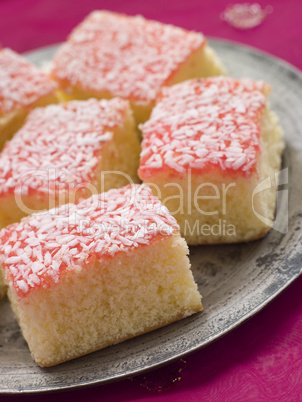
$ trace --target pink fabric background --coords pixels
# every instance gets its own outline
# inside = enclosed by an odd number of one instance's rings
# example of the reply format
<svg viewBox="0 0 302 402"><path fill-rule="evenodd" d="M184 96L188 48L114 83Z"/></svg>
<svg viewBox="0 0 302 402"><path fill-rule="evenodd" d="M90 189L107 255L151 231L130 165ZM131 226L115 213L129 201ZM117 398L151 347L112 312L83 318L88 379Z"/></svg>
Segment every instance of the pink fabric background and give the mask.
<svg viewBox="0 0 302 402"><path fill-rule="evenodd" d="M230 401L302 401L302 350L301 345L302 323L302 276L267 307L243 325L220 340L188 357L185 363L175 363L165 368L147 375L147 380L153 384L160 378L178 377L177 370L182 364L181 380L174 383L163 392L151 392L141 385L144 379L126 380L98 387L43 396L23 396L1 397L0 400L49 401L120 401ZM271 5L275 9L259 27L243 32L229 26L218 17L230 2L222 0L176 0L172 1L154 0L83 0L0 0L0 43L20 52L63 41L72 28L79 22L93 9L106 9L133 14L138 13L150 18L203 32L209 36L230 39L257 47L286 60L297 67L302 69L302 0L272 0L258 1L262 6Z"/></svg>

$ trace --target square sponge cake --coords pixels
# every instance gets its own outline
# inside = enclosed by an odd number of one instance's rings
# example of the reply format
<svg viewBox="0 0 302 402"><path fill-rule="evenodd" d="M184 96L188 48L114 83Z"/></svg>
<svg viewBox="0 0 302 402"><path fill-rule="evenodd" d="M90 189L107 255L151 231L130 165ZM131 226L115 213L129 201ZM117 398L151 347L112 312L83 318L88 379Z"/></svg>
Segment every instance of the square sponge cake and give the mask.
<svg viewBox="0 0 302 402"><path fill-rule="evenodd" d="M97 350L166 325L201 310L201 298L191 272L186 241L180 237L177 222L146 186L131 185L93 196L76 204L68 204L52 210L41 212L25 218L20 222L12 225L0 231L0 262L9 288L8 295L14 312L34 360L41 366L51 366Z"/></svg>
<svg viewBox="0 0 302 402"><path fill-rule="evenodd" d="M169 85L195 77L203 77L222 74L224 71L215 53L207 44L203 35L192 31L146 19L140 16L130 16L104 11L94 11L84 19L82 23L73 30L68 39L60 48L54 58L54 65L51 75L59 84L66 99L86 99L90 97L109 98L116 96L129 100L133 109L135 118L138 123L145 121L149 116L160 88L164 85Z"/></svg>
<svg viewBox="0 0 302 402"><path fill-rule="evenodd" d="M129 103L121 99L116 98L109 100L100 100L92 99L85 101L73 101L62 104L48 106L36 109L30 113L24 125L6 145L0 156L0 228L20 220L24 216L39 210L47 209L70 202L76 202L82 197L87 198L94 193L99 193L108 189L121 187L132 182L138 182L137 172L140 148Z"/></svg>
<svg viewBox="0 0 302 402"><path fill-rule="evenodd" d="M22 125L29 111L36 107L58 102L57 93L57 84L49 79L39 68L30 63L23 57L9 49L4 48L0 50L0 150L2 149L6 141L10 139L13 135Z"/></svg>
<svg viewBox="0 0 302 402"><path fill-rule="evenodd" d="M145 183L149 183L155 193L168 208L179 224L183 235L189 244L221 243L244 242L261 238L272 227L276 202L276 178L281 165L281 155L284 147L282 131L275 114L270 110L267 97L271 89L265 82L221 77L214 77L200 80L190 80L162 90L150 119L142 126L143 138L139 176ZM261 185L267 180L272 184L266 189Z"/></svg>

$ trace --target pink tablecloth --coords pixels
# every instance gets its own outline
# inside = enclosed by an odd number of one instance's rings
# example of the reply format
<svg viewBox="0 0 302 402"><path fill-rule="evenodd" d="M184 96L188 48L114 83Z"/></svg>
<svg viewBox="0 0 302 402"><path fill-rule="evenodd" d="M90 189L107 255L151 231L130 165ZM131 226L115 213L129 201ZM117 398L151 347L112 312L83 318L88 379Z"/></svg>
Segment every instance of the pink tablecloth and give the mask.
<svg viewBox="0 0 302 402"><path fill-rule="evenodd" d="M185 362L179 362L163 369L147 375L147 383L154 384L164 378L165 380L179 377L180 381L170 382L163 392L148 391L143 377L83 390L47 395L43 396L43 401L50 401L54 398L58 401L136 401L140 400L185 401L295 401L302 400L302 351L301 344L302 322L302 278L300 278L266 308L239 328L213 344L188 357ZM258 2L263 6L269 5L273 6L273 11L259 27L246 31L238 31L218 18L229 2L222 0L176 0L172 1L156 0L149 1L127 0L0 0L0 43L20 52L63 41L72 28L87 14L93 9L102 8L133 14L139 13L150 18L203 32L210 36L230 39L257 47L284 59L302 69L302 0L267 0ZM41 401L41 396L8 397L9 400Z"/></svg>

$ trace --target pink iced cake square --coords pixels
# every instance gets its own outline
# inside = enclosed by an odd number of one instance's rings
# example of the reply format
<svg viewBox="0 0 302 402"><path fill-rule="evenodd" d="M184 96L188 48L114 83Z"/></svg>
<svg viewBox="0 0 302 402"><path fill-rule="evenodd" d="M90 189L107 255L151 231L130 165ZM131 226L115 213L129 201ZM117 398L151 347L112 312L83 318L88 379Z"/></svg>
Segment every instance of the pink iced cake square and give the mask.
<svg viewBox="0 0 302 402"><path fill-rule="evenodd" d="M97 193L112 188L116 188L137 181L137 171L140 148L135 129L132 114L128 101L116 98L109 100L100 100L92 99L85 101L72 101L62 104L48 106L44 108L37 108L30 113L24 125L6 145L0 156L0 228L19 220L24 216L38 210L47 209L69 202L75 202L82 197L88 198L92 193Z"/></svg>
<svg viewBox="0 0 302 402"><path fill-rule="evenodd" d="M267 98L271 87L263 82L222 77L191 80L163 89L149 120L142 126L143 138L139 175L143 181L150 184L154 192L168 208L179 224L183 235L189 244L235 242L248 241L262 237L271 228L274 217L276 201L276 186L275 173L280 169L283 146L282 133L276 116L269 108ZM261 182L267 178L272 179L272 186L261 192Z"/></svg>
<svg viewBox="0 0 302 402"><path fill-rule="evenodd" d="M20 222L3 229L0 233L0 255L1 269L9 288L8 295L14 312L34 360L41 366L51 366L77 357L158 328L202 310L201 298L191 272L186 241L181 238L176 220L146 186L130 185L120 189L116 189L91 197L76 204L68 204L56 209L41 212L25 218Z"/></svg>
<svg viewBox="0 0 302 402"><path fill-rule="evenodd" d="M116 96L129 100L133 109L135 118L138 123L146 120L149 116L157 95L163 85L170 85L190 78L222 74L224 71L217 57L206 41L202 34L154 21L148 20L140 16L128 16L107 11L94 11L89 15L73 30L68 39L60 48L54 58L54 65L51 75L59 83L65 98L70 99L85 99L90 97L109 98Z"/></svg>
<svg viewBox="0 0 302 402"><path fill-rule="evenodd" d="M0 150L2 149L6 141L10 139L13 135L23 123L29 111L38 106L44 106L48 104L58 102L57 93L57 84L49 79L45 74L23 57L8 48L0 49Z"/></svg>

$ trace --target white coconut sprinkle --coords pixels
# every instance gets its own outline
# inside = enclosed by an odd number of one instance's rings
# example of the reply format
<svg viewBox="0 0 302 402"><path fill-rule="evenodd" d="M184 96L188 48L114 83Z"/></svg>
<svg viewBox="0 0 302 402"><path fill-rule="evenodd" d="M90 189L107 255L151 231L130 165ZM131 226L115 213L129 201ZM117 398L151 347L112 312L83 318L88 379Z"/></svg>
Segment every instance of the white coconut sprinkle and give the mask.
<svg viewBox="0 0 302 402"><path fill-rule="evenodd" d="M27 293L29 289L28 283L23 280L17 280L16 282L18 287L23 293Z"/></svg>
<svg viewBox="0 0 302 402"><path fill-rule="evenodd" d="M14 257L7 258L7 259L6 263L9 264L15 264L20 262L21 260L22 262L22 257L20 256L12 256Z"/></svg>

